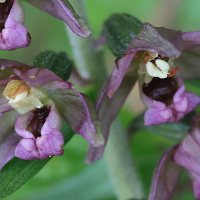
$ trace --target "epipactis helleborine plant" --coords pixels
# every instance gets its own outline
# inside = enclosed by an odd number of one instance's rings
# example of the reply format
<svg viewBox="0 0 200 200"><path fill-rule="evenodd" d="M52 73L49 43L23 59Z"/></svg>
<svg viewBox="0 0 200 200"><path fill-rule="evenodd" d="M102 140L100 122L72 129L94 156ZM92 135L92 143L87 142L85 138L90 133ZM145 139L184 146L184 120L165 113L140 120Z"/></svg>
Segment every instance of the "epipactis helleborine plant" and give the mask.
<svg viewBox="0 0 200 200"><path fill-rule="evenodd" d="M54 155L62 155L63 153L64 138L61 132L62 124L62 117L72 128L76 133L82 135L91 145L96 147L102 145L104 141L101 135L100 126L95 110L94 106L90 98L85 95L78 92L70 82L64 81L48 69L31 67L17 62L0 59L0 111L1 115L0 122L1 127L0 134L0 168L14 156L27 160L35 159L39 158L44 159Z"/></svg>
<svg viewBox="0 0 200 200"><path fill-rule="evenodd" d="M31 39L27 29L23 24L25 19L25 13L23 8L19 0L0 0L0 49L5 50L14 50L14 49L26 47L30 45ZM83 37L87 37L92 33L85 24L85 23L75 12L70 3L66 0L62 1L63 0L24 0L36 7L65 22L73 32L79 36Z"/></svg>
<svg viewBox="0 0 200 200"><path fill-rule="evenodd" d="M200 98L195 94L186 91L183 82L181 74L181 67L188 67L189 71L191 66L175 66L174 62L181 54L183 50L195 48L200 46L200 31L183 33L179 31L172 30L161 27L155 27L148 23L144 23L141 28L140 32L132 39L122 58L117 58L115 67L114 67L108 83L100 96L97 106L97 110L102 116L106 116L106 119L100 119L105 141L108 138L109 128L112 121L117 115L127 96L137 80L139 74L139 87L141 99L148 108L145 114L144 123L149 126L169 122L177 122L187 114L196 108L200 101ZM106 141L104 146L93 149L92 147L88 153L88 163L92 162L102 157ZM111 111L108 115L109 107L114 104L116 112ZM192 74L196 74L195 70Z"/></svg>

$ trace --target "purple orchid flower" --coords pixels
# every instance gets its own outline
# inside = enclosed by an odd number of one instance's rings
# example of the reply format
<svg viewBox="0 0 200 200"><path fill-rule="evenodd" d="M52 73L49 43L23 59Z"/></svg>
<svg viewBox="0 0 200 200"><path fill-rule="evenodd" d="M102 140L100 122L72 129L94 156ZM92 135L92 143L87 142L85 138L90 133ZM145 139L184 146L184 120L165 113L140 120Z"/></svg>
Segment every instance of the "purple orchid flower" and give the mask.
<svg viewBox="0 0 200 200"><path fill-rule="evenodd" d="M149 126L154 125L160 124L168 122L177 122L181 119L188 113L195 109L200 102L200 98L195 94L186 91L182 78L180 71L177 71L175 75L171 77L164 79L155 78L148 84L140 84L140 96L144 104L149 108L145 113L144 119L145 125Z"/></svg>
<svg viewBox="0 0 200 200"><path fill-rule="evenodd" d="M191 66L180 66L180 72L177 66L175 66L173 62L175 58L180 62L179 58L184 50L199 47L200 45L200 31L183 33L180 31L176 31L160 27L154 27L150 24L144 23L141 28L140 32L132 39L122 58L117 58L116 63L109 80L101 95L97 104L97 111L102 127L102 131L105 141L104 146L96 148L91 147L87 153L86 162L90 163L102 157L108 136L110 125L115 117L116 117L125 100L138 78L139 73L139 82L141 99L148 108L144 120L146 125L154 125L167 122L177 122L189 112L196 108L200 101L200 98L196 95L185 91L185 87L183 83L181 75L182 67L189 67L191 72L183 76L191 78L191 74L196 74L198 67L198 61Z"/></svg>
<svg viewBox="0 0 200 200"><path fill-rule="evenodd" d="M23 25L25 17L25 13L23 8L19 0L4 0L0 2L0 50L12 50L29 46L31 41L30 35L28 33L28 29ZM64 1L60 0L25 0L34 6L65 22L73 32L79 36L83 37L87 37L92 33L85 24L85 22L76 14L71 5L67 0Z"/></svg>
<svg viewBox="0 0 200 200"><path fill-rule="evenodd" d="M0 2L0 49L8 50L12 50L18 48L26 47L29 46L31 40L26 27L23 25L25 16L24 10L22 6L18 0L6 0L2 2Z"/></svg>
<svg viewBox="0 0 200 200"><path fill-rule="evenodd" d="M0 146L0 168L14 156L27 160L35 159L39 158L44 159L54 155L63 155L63 149L64 139L61 132L62 124L62 117L71 126L75 133L79 134L89 142L92 146L96 147L101 146L104 142L100 129L100 124L97 118L94 106L90 98L85 95L78 92L70 82L64 81L49 70L44 68L35 68L13 61L0 59L0 111L1 115L0 120L1 129Z"/></svg>
<svg viewBox="0 0 200 200"><path fill-rule="evenodd" d="M192 122L193 126L192 130L188 131L188 135L185 137L181 143L169 149L165 154L158 165L158 167L155 172L153 178L150 191L149 200L170 199L180 175L182 168L183 167L187 169L189 175L192 180L194 195L195 199L200 199L200 113L194 117Z"/></svg>

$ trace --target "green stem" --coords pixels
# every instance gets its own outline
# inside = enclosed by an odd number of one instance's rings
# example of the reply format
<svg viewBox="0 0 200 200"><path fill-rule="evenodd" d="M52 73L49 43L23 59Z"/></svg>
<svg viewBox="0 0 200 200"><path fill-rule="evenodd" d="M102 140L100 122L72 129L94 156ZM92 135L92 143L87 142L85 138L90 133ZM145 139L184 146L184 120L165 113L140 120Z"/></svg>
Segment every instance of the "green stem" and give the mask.
<svg viewBox="0 0 200 200"><path fill-rule="evenodd" d="M67 31L70 42L72 47L72 51L74 56L74 61L79 73L83 78L92 80L92 81L98 90L99 89L104 81L106 77L106 73L105 66L103 60L102 52L100 51L95 51L94 47L93 46L93 40L91 34L89 37L85 38L81 38L76 35L67 27ZM72 0L72 5L77 13L78 13L78 15L82 17L88 26L88 21L84 4L84 0Z"/></svg>
<svg viewBox="0 0 200 200"><path fill-rule="evenodd" d="M106 148L105 155L106 162L108 167L109 173L114 185L118 199L120 200L131 199L139 199L144 198L142 184L137 172L134 166L133 160L128 145L126 132L120 122L119 119L116 118L112 124L111 126L109 138Z"/></svg>
<svg viewBox="0 0 200 200"><path fill-rule="evenodd" d="M110 172L111 177L114 182L115 187L118 198L123 200L133 198L139 198L143 197L143 194L140 180L138 178L128 146L126 139L126 134L119 120L115 120L112 126L108 142L106 149L105 156L108 168ZM91 79L96 87L97 91L101 88L102 83L106 80L106 72L104 64L102 57L102 52L95 52L92 41L92 37L90 36L86 38L81 38L75 35L72 31L67 28L67 32L71 43L75 63L77 68L79 72L82 77L87 79ZM83 0L72 0L72 5L76 11L85 21L88 26L88 21L86 15L86 13Z"/></svg>

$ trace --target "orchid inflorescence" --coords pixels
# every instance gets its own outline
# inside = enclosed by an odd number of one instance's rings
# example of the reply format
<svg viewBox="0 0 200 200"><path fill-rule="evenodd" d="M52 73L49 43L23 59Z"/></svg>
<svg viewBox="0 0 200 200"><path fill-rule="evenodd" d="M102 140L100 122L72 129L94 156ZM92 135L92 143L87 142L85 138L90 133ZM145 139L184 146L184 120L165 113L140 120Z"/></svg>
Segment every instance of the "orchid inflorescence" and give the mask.
<svg viewBox="0 0 200 200"><path fill-rule="evenodd" d="M144 115L144 126L153 126L166 123L177 123L189 113L196 109L200 102L200 97L192 92L187 92L183 79L190 79L198 77L198 62L191 64L191 73L184 73L188 63L184 63L185 53L188 53L187 62L193 59L194 54L200 46L200 31L186 32L177 31L161 27L155 27L148 23L141 24L139 20L134 19L135 33L127 36L123 45L118 43L123 54L116 59L114 67L110 76L104 83L97 100L96 108L88 96L77 91L73 84L59 77L56 67L52 71L46 68L50 66L30 66L13 60L0 59L0 170L15 156L23 160L46 159L53 156L59 156L63 154L64 138L62 132L62 118L72 128L74 132L82 136L90 144L84 161L88 164L100 159L103 155L107 142L112 121L116 118L124 102L138 79L140 97L147 109ZM200 199L199 185L200 181L199 158L200 141L199 114L193 118L191 123L192 127L182 141L169 149L162 158L154 174L149 196L149 200L170 199L181 171L181 166L187 169L192 181L195 198ZM1 0L0 5L0 50L12 50L29 46L31 42L31 34L24 25L25 11L19 0ZM68 0L25 0L25 1L58 19L63 20L75 34L81 37L87 37L92 33L81 18L77 15ZM98 45L107 42L112 50L111 40L104 27ZM123 13L122 15L126 20L131 17ZM76 76L78 72L74 70L72 75Z"/></svg>

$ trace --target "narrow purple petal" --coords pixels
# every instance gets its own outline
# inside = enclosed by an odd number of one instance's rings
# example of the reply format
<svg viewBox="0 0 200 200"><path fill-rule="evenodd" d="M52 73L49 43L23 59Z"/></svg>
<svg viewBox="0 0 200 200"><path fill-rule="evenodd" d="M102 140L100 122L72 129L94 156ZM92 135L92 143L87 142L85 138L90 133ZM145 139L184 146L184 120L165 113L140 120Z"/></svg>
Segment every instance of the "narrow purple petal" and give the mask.
<svg viewBox="0 0 200 200"><path fill-rule="evenodd" d="M175 58L179 57L183 49L182 44L182 32L180 31L176 31L169 29L168 29L161 27L154 27L150 24L146 23L144 23L140 31L131 41L126 51L126 52L133 51L139 51L144 50L157 53L163 56L164 57L175 57Z"/></svg>
<svg viewBox="0 0 200 200"><path fill-rule="evenodd" d="M14 71L20 78L26 82L26 84L32 87L42 86L43 85L50 82L57 81L62 81L62 79L60 78L51 71L47 69L43 68L33 68L25 72L19 71L16 69L14 69Z"/></svg>
<svg viewBox="0 0 200 200"><path fill-rule="evenodd" d="M69 27L73 32L79 36L83 37L87 37L88 36L92 33L85 24L85 23L75 12L68 0L26 0L27 2L40 9L59 19L63 20Z"/></svg>
<svg viewBox="0 0 200 200"><path fill-rule="evenodd" d="M99 120L101 123L101 128L103 136L105 141L104 145L103 145L99 147L93 147L91 144L85 159L85 163L89 164L101 158L103 155L105 147L108 137L110 126L113 120L115 119L119 112L124 102L132 88L135 83L137 79L132 77L133 76L125 76L120 86L111 99L107 96L106 91L107 91L107 87L106 86L104 90L100 97L96 107L98 115Z"/></svg>
<svg viewBox="0 0 200 200"><path fill-rule="evenodd" d="M134 57L136 53L137 52L131 52L121 58L116 60L116 65L113 69L108 86L107 87L107 95L110 97L108 98L112 98L113 95L119 87L131 63L131 62Z"/></svg>
<svg viewBox="0 0 200 200"><path fill-rule="evenodd" d="M171 158L176 150L177 148L177 146L173 146L175 147L170 148L164 155L157 167L156 171L154 171L153 179L151 185L150 192L148 200L169 200L177 183L177 181L180 175L181 171L182 168L174 163Z"/></svg>
<svg viewBox="0 0 200 200"><path fill-rule="evenodd" d="M22 24L24 21L24 10L19 1L18 0L14 0L13 5L11 9L7 19L5 23L5 27L0 34L0 49L11 50L18 48L26 47L29 46L31 40L29 34L28 36L28 31L26 27L23 25Z"/></svg>
<svg viewBox="0 0 200 200"><path fill-rule="evenodd" d="M90 98L89 98L85 95L80 93L71 85L71 89L67 89L65 88L69 88L69 82L66 82L62 81L60 82L54 82L51 86L48 84L43 87L48 91L51 98L56 104L56 106L64 119L72 128L75 132L76 133L82 135L82 137L86 139L91 145L96 147L102 145L103 143L103 139L101 135L100 126L100 124L97 118L97 117L94 106ZM54 88L53 86L54 83L56 84Z"/></svg>

